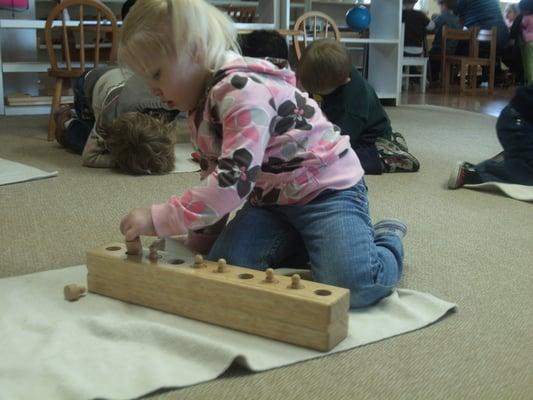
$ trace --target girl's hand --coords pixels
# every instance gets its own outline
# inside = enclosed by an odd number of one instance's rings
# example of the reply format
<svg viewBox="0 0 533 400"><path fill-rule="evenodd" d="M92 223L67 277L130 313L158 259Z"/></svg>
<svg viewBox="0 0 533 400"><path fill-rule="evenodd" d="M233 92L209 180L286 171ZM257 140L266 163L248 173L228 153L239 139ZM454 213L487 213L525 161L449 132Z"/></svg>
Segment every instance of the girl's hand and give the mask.
<svg viewBox="0 0 533 400"><path fill-rule="evenodd" d="M137 208L130 211L121 221L120 226L121 233L125 236L125 240L130 241L142 235L156 236L155 228L154 227L150 208Z"/></svg>

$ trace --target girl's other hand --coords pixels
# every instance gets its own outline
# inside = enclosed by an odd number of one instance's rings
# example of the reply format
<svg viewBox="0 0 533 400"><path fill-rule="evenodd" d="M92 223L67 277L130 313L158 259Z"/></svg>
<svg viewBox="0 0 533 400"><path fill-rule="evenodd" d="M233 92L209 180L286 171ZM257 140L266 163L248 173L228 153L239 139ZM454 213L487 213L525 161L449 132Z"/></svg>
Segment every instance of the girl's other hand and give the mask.
<svg viewBox="0 0 533 400"><path fill-rule="evenodd" d="M130 241L142 235L156 236L155 228L154 227L150 208L137 208L130 211L122 220L120 224L120 231L125 237L125 241Z"/></svg>

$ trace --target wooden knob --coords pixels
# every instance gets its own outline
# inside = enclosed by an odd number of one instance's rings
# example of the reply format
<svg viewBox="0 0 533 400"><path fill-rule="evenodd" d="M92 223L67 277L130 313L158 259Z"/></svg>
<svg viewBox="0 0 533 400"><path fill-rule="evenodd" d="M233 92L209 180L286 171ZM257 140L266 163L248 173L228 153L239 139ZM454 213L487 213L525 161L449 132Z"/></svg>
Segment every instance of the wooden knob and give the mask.
<svg viewBox="0 0 533 400"><path fill-rule="evenodd" d="M64 287L64 295L65 299L69 301L73 301L77 300L81 297L86 293L86 288L82 286L80 286L76 284L69 284Z"/></svg>
<svg viewBox="0 0 533 400"><path fill-rule="evenodd" d="M159 240L155 240L149 247L149 253L148 257L150 261L155 262L159 259L158 251L160 243L160 241Z"/></svg>
<svg viewBox="0 0 533 400"><path fill-rule="evenodd" d="M142 253L142 246L140 237L138 237L133 240L129 241L125 241L125 242L127 249L127 254L130 255L138 255Z"/></svg>
<svg viewBox="0 0 533 400"><path fill-rule="evenodd" d="M206 264L204 262L203 256L199 254L198 253L195 257L193 267L196 268L202 268L206 267Z"/></svg>
<svg viewBox="0 0 533 400"><path fill-rule="evenodd" d="M217 272L221 273L225 272L227 268L227 264L225 259L222 258L218 260L217 265Z"/></svg>
<svg viewBox="0 0 533 400"><path fill-rule="evenodd" d="M304 287L301 283L301 279L300 275L296 274L293 274L291 278L291 284L289 287L289 288L294 289L300 289Z"/></svg>
<svg viewBox="0 0 533 400"><path fill-rule="evenodd" d="M266 276L264 282L269 283L275 283L279 282L274 278L274 271L272 268L268 268L266 271Z"/></svg>

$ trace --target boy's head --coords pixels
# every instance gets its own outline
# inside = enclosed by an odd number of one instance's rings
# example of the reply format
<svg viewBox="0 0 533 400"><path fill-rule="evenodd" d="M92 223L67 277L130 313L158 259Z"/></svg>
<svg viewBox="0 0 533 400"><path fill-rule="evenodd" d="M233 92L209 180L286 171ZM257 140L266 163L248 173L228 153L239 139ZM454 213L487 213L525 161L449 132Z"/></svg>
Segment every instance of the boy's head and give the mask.
<svg viewBox="0 0 533 400"><path fill-rule="evenodd" d="M288 59L288 46L285 38L276 31L262 30L257 30L247 34L245 34L240 37L240 46L243 55L248 57L263 58L267 57L281 59Z"/></svg>
<svg viewBox="0 0 533 400"><path fill-rule="evenodd" d="M169 172L174 169L175 156L171 125L165 118L156 118L147 114L138 112L128 112L116 119L112 125L107 143L110 153L119 169L132 174L160 174Z"/></svg>
<svg viewBox="0 0 533 400"><path fill-rule="evenodd" d="M296 74L298 80L303 87L310 93L321 95L326 95L331 93L337 88L347 82L350 76L352 65L350 57L344 45L338 41L331 39L323 39L314 42L304 49L302 56L297 65Z"/></svg>
<svg viewBox="0 0 533 400"><path fill-rule="evenodd" d="M123 4L121 8L121 16L122 20L124 20L129 12L130 8L135 4L135 0L126 0Z"/></svg>
<svg viewBox="0 0 533 400"><path fill-rule="evenodd" d="M448 0L438 0L438 4L442 13L443 12L453 9L452 8L450 5L450 1Z"/></svg>
<svg viewBox="0 0 533 400"><path fill-rule="evenodd" d="M415 5L418 1L419 0L403 0L403 8L406 9L410 10L413 9Z"/></svg>

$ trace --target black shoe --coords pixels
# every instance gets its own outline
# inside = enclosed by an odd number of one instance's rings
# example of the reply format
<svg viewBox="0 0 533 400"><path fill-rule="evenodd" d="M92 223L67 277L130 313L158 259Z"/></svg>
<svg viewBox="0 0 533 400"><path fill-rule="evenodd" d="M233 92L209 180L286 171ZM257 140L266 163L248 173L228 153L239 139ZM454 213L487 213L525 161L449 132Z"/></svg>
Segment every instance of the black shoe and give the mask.
<svg viewBox="0 0 533 400"><path fill-rule="evenodd" d="M483 182L478 173L475 169L475 165L467 162L458 161L455 167L452 171L449 178L448 183L448 189L456 189L466 184L479 184Z"/></svg>
<svg viewBox="0 0 533 400"><path fill-rule="evenodd" d="M384 172L415 172L419 170L420 166L419 161L411 154L401 149L399 145L389 140L382 138L378 138L375 144L380 158L384 165Z"/></svg>

